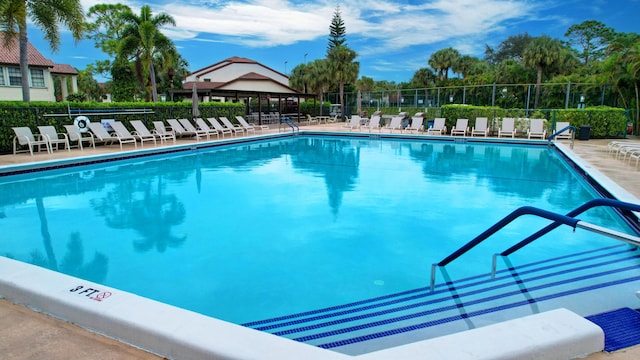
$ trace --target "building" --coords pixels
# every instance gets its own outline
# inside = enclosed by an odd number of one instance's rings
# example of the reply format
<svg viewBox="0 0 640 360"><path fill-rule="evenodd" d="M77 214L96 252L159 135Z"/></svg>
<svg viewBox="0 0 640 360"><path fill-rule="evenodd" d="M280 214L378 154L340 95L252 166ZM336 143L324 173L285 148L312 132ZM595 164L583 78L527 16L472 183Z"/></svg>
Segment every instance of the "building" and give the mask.
<svg viewBox="0 0 640 360"><path fill-rule="evenodd" d="M293 102L297 103L297 98L315 98L315 95L301 93L288 86L289 77L254 60L238 57L232 57L195 71L185 76L183 80L183 89L177 89L171 90L171 99L176 93L190 98L194 90L202 101L219 101L244 102L249 106L253 98L259 108L251 111L261 113L275 109L286 109ZM266 108L261 108L265 102L270 105Z"/></svg>
<svg viewBox="0 0 640 360"><path fill-rule="evenodd" d="M55 64L50 60L46 58L28 41L28 55L30 94L31 101L64 101L68 93L68 80L71 80L70 86L72 92L78 92L77 77L78 73L71 65L61 64ZM20 69L19 44L17 38L6 47L0 45L0 100L9 100L22 101L22 75ZM61 81L62 94L60 99L56 99L55 92L54 81Z"/></svg>

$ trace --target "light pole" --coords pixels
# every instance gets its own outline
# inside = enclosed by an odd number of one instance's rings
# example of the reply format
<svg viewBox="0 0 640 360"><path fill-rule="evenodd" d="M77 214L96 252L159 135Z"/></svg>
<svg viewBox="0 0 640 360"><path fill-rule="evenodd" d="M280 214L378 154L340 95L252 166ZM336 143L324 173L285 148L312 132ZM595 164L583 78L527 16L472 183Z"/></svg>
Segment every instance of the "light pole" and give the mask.
<svg viewBox="0 0 640 360"><path fill-rule="evenodd" d="M580 109L584 109L585 107L585 100L586 98L584 94L581 94L579 100L578 108Z"/></svg>
<svg viewBox="0 0 640 360"><path fill-rule="evenodd" d="M285 61L284 64L284 73L287 74L287 65L288 61Z"/></svg>
<svg viewBox="0 0 640 360"><path fill-rule="evenodd" d="M507 104L507 93L508 91L506 87L504 87L501 92L502 92L503 101L503 105L506 110Z"/></svg>
<svg viewBox="0 0 640 360"><path fill-rule="evenodd" d="M304 62L306 65L307 61L307 57L308 53L305 53L304 56Z"/></svg>

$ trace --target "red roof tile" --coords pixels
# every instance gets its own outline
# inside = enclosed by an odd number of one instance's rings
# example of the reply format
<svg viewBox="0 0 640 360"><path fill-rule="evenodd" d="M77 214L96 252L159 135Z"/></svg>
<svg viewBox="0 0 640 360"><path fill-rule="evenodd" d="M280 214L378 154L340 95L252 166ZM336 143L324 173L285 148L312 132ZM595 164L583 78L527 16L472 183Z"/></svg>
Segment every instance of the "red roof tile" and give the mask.
<svg viewBox="0 0 640 360"><path fill-rule="evenodd" d="M74 75L78 75L78 71L72 66L68 64L54 64L53 68L51 69L51 73L54 74L63 74Z"/></svg>
<svg viewBox="0 0 640 360"><path fill-rule="evenodd" d="M19 44L17 39L12 40L7 48L5 47L3 41L2 36L0 36L0 64L19 65L20 61L19 52ZM53 67L54 63L50 60L46 58L28 41L28 60L29 65L36 66Z"/></svg>

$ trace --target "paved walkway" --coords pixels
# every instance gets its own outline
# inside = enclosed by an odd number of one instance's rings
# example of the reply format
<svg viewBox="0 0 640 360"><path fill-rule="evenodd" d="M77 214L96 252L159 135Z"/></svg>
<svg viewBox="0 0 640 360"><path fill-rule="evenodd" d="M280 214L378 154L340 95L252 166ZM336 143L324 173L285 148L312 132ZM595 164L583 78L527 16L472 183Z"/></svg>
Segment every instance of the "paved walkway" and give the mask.
<svg viewBox="0 0 640 360"><path fill-rule="evenodd" d="M7 360L46 359L48 360L95 359L107 360L114 359L161 359L163 358L106 337L90 332L74 325L47 315L35 312L25 307L0 299L0 358ZM637 198L640 198L640 170L621 160L611 157L607 151L608 140L575 141L574 152ZM29 154L7 155L0 155L0 166L5 165L119 151L117 146L101 146L94 150L86 150L82 152L74 148L71 152L57 151L53 154L36 154L33 158ZM587 360L623 360L640 359L640 345L613 353L599 353L589 356ZM304 127L316 130L337 130L338 127L327 125ZM640 144L640 139L632 138L627 140ZM179 143L186 143L192 140L179 140Z"/></svg>

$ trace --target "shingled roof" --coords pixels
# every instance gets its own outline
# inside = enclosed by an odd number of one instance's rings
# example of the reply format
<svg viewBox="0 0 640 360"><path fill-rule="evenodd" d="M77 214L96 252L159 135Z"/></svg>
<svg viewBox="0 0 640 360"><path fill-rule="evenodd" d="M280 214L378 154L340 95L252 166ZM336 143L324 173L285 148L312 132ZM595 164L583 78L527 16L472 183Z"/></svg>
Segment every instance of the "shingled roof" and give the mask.
<svg viewBox="0 0 640 360"><path fill-rule="evenodd" d="M12 40L7 47L4 46L2 40L2 36L0 36L0 64L13 65L20 65L19 44L17 39ZM28 64L31 66L54 67L54 63L50 60L46 58L28 41Z"/></svg>

